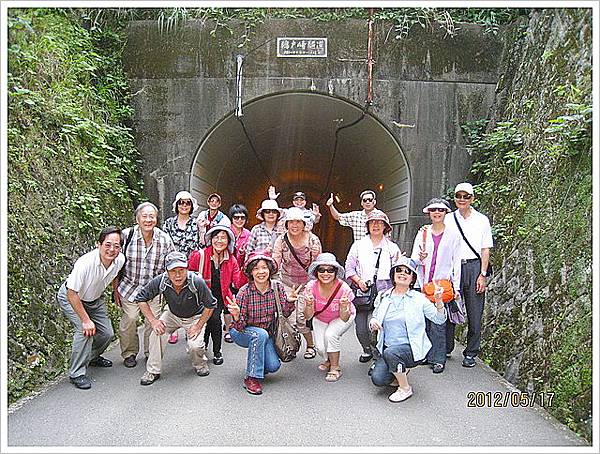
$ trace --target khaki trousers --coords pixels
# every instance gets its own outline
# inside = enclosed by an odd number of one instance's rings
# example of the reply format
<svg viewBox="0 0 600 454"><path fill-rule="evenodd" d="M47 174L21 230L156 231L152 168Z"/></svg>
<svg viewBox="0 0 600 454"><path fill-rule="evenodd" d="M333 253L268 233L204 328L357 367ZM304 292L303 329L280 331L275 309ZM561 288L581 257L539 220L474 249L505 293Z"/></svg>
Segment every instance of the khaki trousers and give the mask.
<svg viewBox="0 0 600 454"><path fill-rule="evenodd" d="M165 325L165 333L162 335L158 335L152 330L149 339L149 355L147 363L147 371L154 374L159 374L161 370L165 346L167 345L170 334L182 327L187 330L196 323L201 316L197 315L189 318L180 318L171 313L167 305L164 311L159 318ZM187 337L187 351L193 366L197 370L207 364L205 353L204 332L206 324L197 336L193 340Z"/></svg>
<svg viewBox="0 0 600 454"><path fill-rule="evenodd" d="M305 299L301 297L296 300L295 304L295 308L288 318L291 324L295 326L301 334L307 334L311 332L311 329L307 325L306 319L304 315L305 303ZM285 284L282 280L281 282L283 285L285 293L289 297L293 290L293 286Z"/></svg>
<svg viewBox="0 0 600 454"><path fill-rule="evenodd" d="M133 355L137 356L139 349L139 339L137 325L137 321L140 311L138 303L132 301L121 299L121 307L122 313L119 328L121 355L123 359ZM146 358L149 353L149 337L152 329L147 320L144 320L143 348ZM160 304L160 297L158 296L148 303L155 317L158 317L161 311Z"/></svg>

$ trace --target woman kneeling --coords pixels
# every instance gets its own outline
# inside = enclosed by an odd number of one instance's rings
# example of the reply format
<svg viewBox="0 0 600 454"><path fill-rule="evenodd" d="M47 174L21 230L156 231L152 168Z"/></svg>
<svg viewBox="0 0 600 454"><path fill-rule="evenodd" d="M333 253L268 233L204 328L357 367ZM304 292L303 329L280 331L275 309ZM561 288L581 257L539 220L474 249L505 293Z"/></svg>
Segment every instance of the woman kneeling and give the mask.
<svg viewBox="0 0 600 454"><path fill-rule="evenodd" d="M318 366L319 370L327 371L326 380L330 382L336 381L343 375L339 366L341 336L351 327L356 315L354 306L350 303L354 298L354 294L348 285L343 281L344 275L344 269L337 261L335 256L330 253L323 253L318 255L316 259L309 267L308 274L316 279L309 282L298 303L299 308L304 307L304 315L306 320L313 319L314 340L317 350L325 361Z"/></svg>
<svg viewBox="0 0 600 454"><path fill-rule="evenodd" d="M262 386L259 380L263 379L265 374L276 372L279 368L281 363L274 346L273 333L277 308L275 292L277 292L282 308L283 316L288 317L294 309L297 296L294 291L289 299L280 283L271 281L271 276L276 273L277 269L275 262L268 251L255 251L248 255L244 271L249 279L249 283L242 286L235 298L227 297L229 305L228 309L233 318L230 328L230 333L234 342L243 347L248 348L246 374L243 385L250 394L262 394Z"/></svg>
<svg viewBox="0 0 600 454"><path fill-rule="evenodd" d="M442 300L443 287L436 289L434 305L422 293L412 290L417 277L415 261L403 256L390 270L390 278L393 283L393 288L378 294L375 303L375 307L369 326L372 331L378 331L377 349L382 353L376 362L371 377L373 383L377 386L397 386L397 390L388 397L391 402L401 402L412 396L413 391L407 380L408 370L423 360L432 346L425 331L425 317L438 325L446 322L446 314Z"/></svg>

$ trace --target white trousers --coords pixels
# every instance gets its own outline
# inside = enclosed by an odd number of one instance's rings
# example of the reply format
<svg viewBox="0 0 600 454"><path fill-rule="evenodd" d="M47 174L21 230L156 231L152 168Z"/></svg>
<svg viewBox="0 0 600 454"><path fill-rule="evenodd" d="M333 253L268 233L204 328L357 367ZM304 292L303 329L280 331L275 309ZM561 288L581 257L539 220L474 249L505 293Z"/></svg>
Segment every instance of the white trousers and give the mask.
<svg viewBox="0 0 600 454"><path fill-rule="evenodd" d="M337 318L328 323L324 323L317 318L313 318L313 334L316 351L325 359L327 359L327 353L339 352L341 348L341 336L350 329L354 321L355 314L351 314L347 322L345 322L339 318Z"/></svg>

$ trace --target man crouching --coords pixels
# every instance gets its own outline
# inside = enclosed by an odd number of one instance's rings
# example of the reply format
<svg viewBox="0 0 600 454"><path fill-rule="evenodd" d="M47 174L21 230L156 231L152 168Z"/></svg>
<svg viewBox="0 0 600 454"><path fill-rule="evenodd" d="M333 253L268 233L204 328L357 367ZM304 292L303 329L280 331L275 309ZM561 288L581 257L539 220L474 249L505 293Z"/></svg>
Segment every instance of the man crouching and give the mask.
<svg viewBox="0 0 600 454"><path fill-rule="evenodd" d="M141 311L150 323L152 330L149 340L149 355L145 372L140 381L140 385L150 385L160 377L164 348L171 333L181 327L186 328L187 338L187 350L198 376L209 376L209 371L205 355L205 346L203 333L206 323L216 306L216 300L212 295L203 279L194 273L188 271L187 259L184 253L178 252L170 252L165 259L165 266L167 271L153 278L138 294L135 299L139 306ZM166 300L166 304L160 318L155 318L147 302L159 295Z"/></svg>

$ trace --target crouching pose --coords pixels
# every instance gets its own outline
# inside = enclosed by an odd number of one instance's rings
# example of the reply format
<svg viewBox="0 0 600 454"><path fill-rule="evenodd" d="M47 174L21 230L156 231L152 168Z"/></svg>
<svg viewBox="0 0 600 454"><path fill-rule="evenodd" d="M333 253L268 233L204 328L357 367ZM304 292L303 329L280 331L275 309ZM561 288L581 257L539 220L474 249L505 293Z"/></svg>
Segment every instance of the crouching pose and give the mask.
<svg viewBox="0 0 600 454"><path fill-rule="evenodd" d="M446 314L442 300L443 287L439 287L435 292L435 304L431 303L423 294L412 289L417 278L415 261L403 256L390 270L390 277L394 286L390 289L379 293L375 301L375 307L369 326L372 331L378 331L377 348L381 354L375 363L371 378L375 386L396 386L397 390L388 397L391 402L401 402L412 396L413 391L407 380L409 369L416 366L427 354L431 346L425 330L425 318L442 325L446 320Z"/></svg>
<svg viewBox="0 0 600 454"><path fill-rule="evenodd" d="M268 251L260 250L249 254L244 271L249 279L249 283L244 285L239 291L236 297L232 298L228 297L229 311L233 318L230 330L231 337L236 344L248 349L246 371L244 386L249 394L262 394L261 381L266 373L273 373L279 369L281 362L274 345L273 332L277 308L277 299L279 299L284 317L289 317L295 307L295 301L297 297L297 288L293 291L291 297L287 297L282 284L270 280L277 270L276 264Z"/></svg>
<svg viewBox="0 0 600 454"><path fill-rule="evenodd" d="M152 330L149 339L149 355L145 372L140 381L140 385L150 385L160 377L164 350L170 334L182 327L187 331L187 350L197 375L202 376L210 375L205 355L205 346L203 334L206 323L216 306L216 302L203 279L188 270L187 259L186 255L180 252L170 252L165 259L165 265L167 271L155 277L139 291L135 299L139 306L141 311L150 323ZM147 302L159 295L165 300L166 305L160 317L156 318Z"/></svg>

